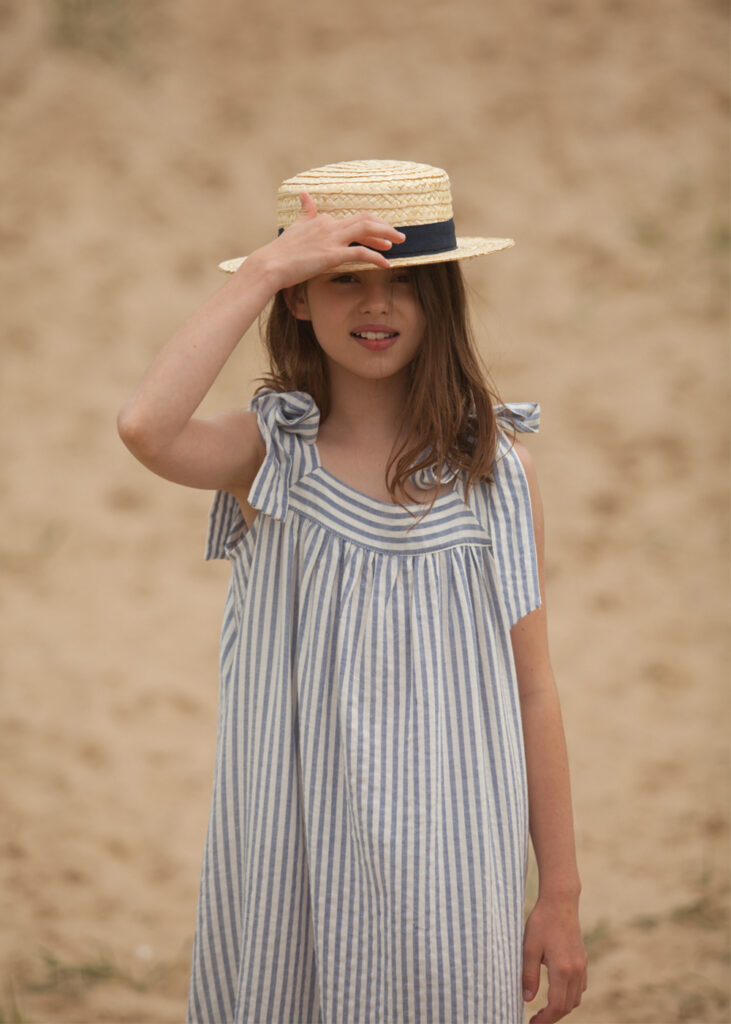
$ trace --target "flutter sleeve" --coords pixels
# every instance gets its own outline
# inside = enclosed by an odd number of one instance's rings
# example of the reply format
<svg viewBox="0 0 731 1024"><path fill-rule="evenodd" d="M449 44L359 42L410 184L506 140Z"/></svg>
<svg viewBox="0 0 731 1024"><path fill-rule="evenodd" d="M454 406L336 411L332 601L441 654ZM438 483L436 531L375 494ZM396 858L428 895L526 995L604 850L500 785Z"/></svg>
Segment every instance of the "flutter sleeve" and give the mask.
<svg viewBox="0 0 731 1024"><path fill-rule="evenodd" d="M267 389L259 392L251 399L247 411L256 411L258 427L266 448L265 457L247 495L247 502L259 512L283 521L287 513L289 488L293 482L314 465L314 456L309 448L316 441L320 415L318 407L308 393L300 391L282 392ZM216 491L210 512L205 556L207 560L229 557L247 530L238 502L234 496L224 491Z"/></svg>
<svg viewBox="0 0 731 1024"><path fill-rule="evenodd" d="M488 526L495 560L509 621L511 627L522 617L540 606L541 602L538 572L538 564L529 488L522 463L505 431L507 427L522 433L538 433L540 418L540 406L536 403L516 403L496 406L495 410L501 430L494 470L494 483L489 487L488 510Z"/></svg>

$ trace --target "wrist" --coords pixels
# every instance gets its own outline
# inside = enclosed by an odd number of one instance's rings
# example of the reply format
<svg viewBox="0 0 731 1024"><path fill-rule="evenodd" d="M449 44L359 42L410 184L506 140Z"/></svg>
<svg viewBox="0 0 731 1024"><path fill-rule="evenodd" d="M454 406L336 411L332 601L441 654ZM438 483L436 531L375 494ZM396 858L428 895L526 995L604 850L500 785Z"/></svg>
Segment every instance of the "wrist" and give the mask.
<svg viewBox="0 0 731 1024"><path fill-rule="evenodd" d="M265 302L272 298L279 290L285 286L277 261L269 256L266 246L250 254L243 264L234 274L234 278L245 278L247 282L247 287L254 287L261 291Z"/></svg>
<svg viewBox="0 0 731 1024"><path fill-rule="evenodd" d="M570 904L578 904L581 893L581 884L578 877L570 879L566 878L539 880L538 899L542 902Z"/></svg>

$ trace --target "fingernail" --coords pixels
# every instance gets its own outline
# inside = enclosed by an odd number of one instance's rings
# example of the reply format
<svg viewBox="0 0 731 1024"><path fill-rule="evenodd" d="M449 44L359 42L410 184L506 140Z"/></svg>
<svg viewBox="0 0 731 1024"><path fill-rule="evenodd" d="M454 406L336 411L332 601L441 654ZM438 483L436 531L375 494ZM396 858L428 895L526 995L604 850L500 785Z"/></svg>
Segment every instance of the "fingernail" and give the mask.
<svg viewBox="0 0 731 1024"><path fill-rule="evenodd" d="M531 1001L533 996L531 991L527 989L523 989L523 995L524 1001L528 1002Z"/></svg>

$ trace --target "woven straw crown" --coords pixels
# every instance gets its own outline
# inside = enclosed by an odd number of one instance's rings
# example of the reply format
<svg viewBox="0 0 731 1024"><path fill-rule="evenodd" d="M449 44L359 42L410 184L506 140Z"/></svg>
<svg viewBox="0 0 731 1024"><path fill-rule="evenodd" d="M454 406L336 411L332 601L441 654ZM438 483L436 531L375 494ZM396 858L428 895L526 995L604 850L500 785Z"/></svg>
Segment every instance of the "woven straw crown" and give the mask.
<svg viewBox="0 0 731 1024"><path fill-rule="evenodd" d="M365 211L370 212L403 231L407 237L406 241L383 253L394 267L470 258L502 250L515 244L512 239L498 238L455 237L450 178L443 169L425 164L399 161L366 160L335 163L312 169L285 180L279 187L277 199L277 227L280 232L290 226L301 213L300 192L305 191L312 197L319 213L342 217ZM225 261L218 266L231 274L244 262L244 257ZM373 264L353 261L334 269L373 269Z"/></svg>

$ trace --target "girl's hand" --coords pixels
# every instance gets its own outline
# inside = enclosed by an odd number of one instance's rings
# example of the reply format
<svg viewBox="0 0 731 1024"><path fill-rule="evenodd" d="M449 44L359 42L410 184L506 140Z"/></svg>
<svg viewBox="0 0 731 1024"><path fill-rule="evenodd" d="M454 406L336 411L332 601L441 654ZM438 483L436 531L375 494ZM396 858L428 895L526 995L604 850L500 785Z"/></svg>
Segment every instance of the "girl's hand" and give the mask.
<svg viewBox="0 0 731 1024"><path fill-rule="evenodd" d="M547 967L549 985L547 1005L530 1018L530 1024L555 1024L579 1005L587 984L587 959L579 923L576 899L552 899L540 896L526 923L523 948L523 982L524 998L527 1003L535 998L539 985L541 963Z"/></svg>
<svg viewBox="0 0 731 1024"><path fill-rule="evenodd" d="M274 240L252 253L239 270L257 263L271 280L276 291L307 280L347 262L366 262L387 269L390 265L384 256L370 248L388 249L395 243L404 242L405 235L374 214L363 212L339 218L324 213L318 214L313 200L307 192L301 192L300 197L302 208L297 219ZM351 247L351 242L360 243Z"/></svg>

